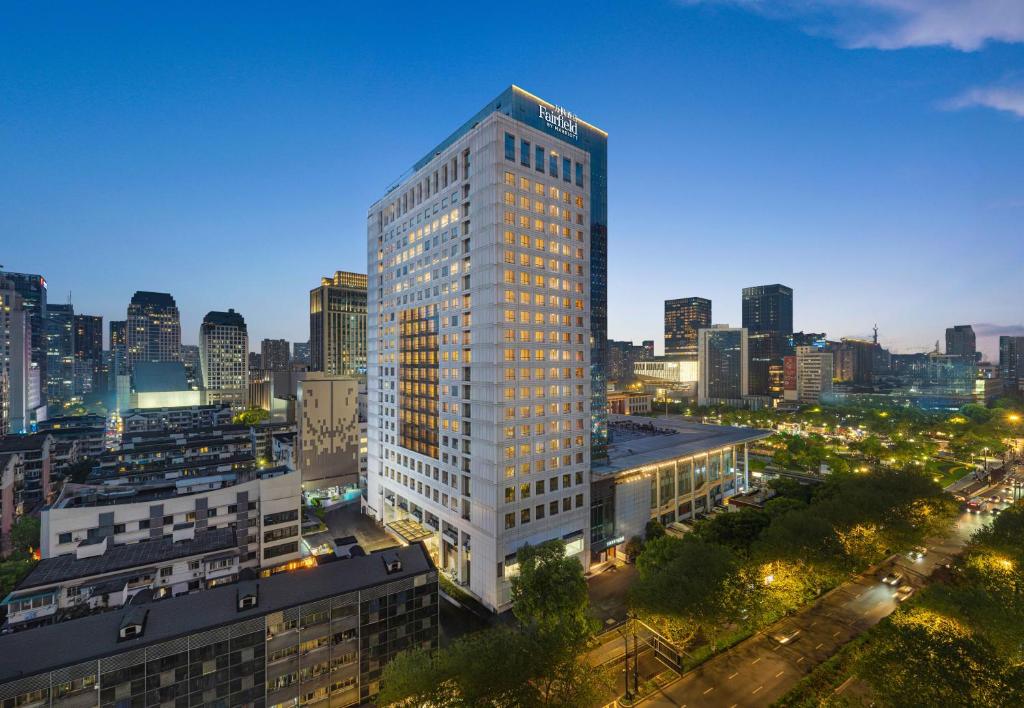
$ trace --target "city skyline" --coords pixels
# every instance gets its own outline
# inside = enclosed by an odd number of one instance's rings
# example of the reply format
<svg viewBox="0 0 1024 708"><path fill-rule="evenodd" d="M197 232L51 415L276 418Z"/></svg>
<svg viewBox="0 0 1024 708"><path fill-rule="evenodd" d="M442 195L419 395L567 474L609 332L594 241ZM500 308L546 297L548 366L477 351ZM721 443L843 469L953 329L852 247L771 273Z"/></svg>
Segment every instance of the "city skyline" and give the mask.
<svg viewBox="0 0 1024 708"><path fill-rule="evenodd" d="M376 185L390 183L406 166L403 156L446 136L452 115L466 115L507 83L520 83L609 129L609 338L662 341L662 301L699 295L715 302L715 322L737 324L742 287L781 281L795 290L794 329L867 337L877 322L883 343L896 351L927 351L953 324L972 323L987 358L995 356L997 335L1024 332L1016 302L1001 294L1024 250L1015 230L1024 202L1013 172L1024 156L1010 70L1022 53L1014 25L955 15L946 25L918 9L903 17L883 16L874 31L852 36L841 18L782 13L751 12L722 2L658 4L645 17L620 17L618 7L588 18L554 7L545 11L579 24L578 51L561 58L557 73L543 54L498 52L501 22L484 31L476 60L424 84L397 70L411 50L384 55L354 29L383 20L375 9L322 10L301 18L252 11L216 42L201 38L186 15L139 8L116 24L102 13L70 9L54 21L26 8L6 25L2 56L14 70L3 84L13 98L0 135L19 169L0 171L0 186L11 202L0 218L6 270L43 273L55 304L71 290L76 312L120 320L135 289L170 292L180 304L184 343L196 343L203 314L233 307L251 322L252 339L308 339L307 294L325 272L362 269L361 231ZM409 27L460 27L456 9L411 10ZM222 7L204 18L215 28L234 26L238 14ZM446 96L443 108L402 115L440 90ZM48 27L61 52L40 52L40 35L27 27ZM601 51L611 26L621 26L615 53ZM382 72L394 77L396 91L387 90L373 79ZM667 73L685 78L669 87L657 78ZM928 22L928 32L912 33L914 19ZM788 97L803 91L806 100L794 107ZM293 32L275 37L279 21Z"/></svg>

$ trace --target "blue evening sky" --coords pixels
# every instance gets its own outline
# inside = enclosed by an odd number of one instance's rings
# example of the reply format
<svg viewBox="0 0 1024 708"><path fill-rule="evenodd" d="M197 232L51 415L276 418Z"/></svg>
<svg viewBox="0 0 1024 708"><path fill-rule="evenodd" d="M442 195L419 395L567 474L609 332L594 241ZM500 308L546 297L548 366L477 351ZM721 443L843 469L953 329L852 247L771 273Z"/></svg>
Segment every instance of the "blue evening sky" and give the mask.
<svg viewBox="0 0 1024 708"><path fill-rule="evenodd" d="M395 177L511 82L556 102L609 132L609 334L617 339L662 339L662 300L694 294L712 298L715 322L739 323L741 287L780 281L795 288L795 327L835 336L866 336L877 322L883 342L898 351L925 350L953 323L975 323L980 333L1024 332L1021 281L1024 247L1024 4L1018 0L686 0L674 2L548 2L532 3L4 3L0 10L0 262L9 269L45 274L53 302L71 296L77 311L121 319L135 289L169 290L180 304L184 342L195 342L204 312L233 307L246 316L254 349L262 337L308 338L307 291L335 269L365 270L365 210Z"/></svg>

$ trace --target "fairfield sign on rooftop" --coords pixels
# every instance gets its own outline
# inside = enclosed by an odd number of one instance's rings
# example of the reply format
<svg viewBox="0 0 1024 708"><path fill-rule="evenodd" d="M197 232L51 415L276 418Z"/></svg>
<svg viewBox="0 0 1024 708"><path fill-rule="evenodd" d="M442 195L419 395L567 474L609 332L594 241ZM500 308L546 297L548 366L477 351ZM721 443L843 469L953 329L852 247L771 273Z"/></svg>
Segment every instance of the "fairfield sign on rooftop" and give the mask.
<svg viewBox="0 0 1024 708"><path fill-rule="evenodd" d="M543 119L549 127L564 135L572 138L578 141L578 117L570 111L558 106L554 106L553 109L549 109L541 103L539 106L539 117Z"/></svg>

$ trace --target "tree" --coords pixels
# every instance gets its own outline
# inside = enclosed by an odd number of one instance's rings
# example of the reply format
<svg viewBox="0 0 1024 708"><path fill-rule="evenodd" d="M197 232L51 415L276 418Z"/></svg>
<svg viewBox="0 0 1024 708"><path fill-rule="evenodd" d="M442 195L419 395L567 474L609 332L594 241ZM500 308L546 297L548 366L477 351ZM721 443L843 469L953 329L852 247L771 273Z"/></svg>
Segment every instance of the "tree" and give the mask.
<svg viewBox="0 0 1024 708"><path fill-rule="evenodd" d="M695 539L680 539L665 537L647 544L637 564L638 575L631 592L631 604L640 613L665 630L673 641L680 645L688 643L699 630L708 640L717 649L717 635L722 624L735 617L736 609L731 591L737 568L735 556L728 547Z"/></svg>
<svg viewBox="0 0 1024 708"><path fill-rule="evenodd" d="M717 514L698 523L694 532L698 538L705 541L725 545L736 551L746 551L757 539L770 522L771 518L765 511L754 509L741 509L740 511L724 514Z"/></svg>
<svg viewBox="0 0 1024 708"><path fill-rule="evenodd" d="M66 470L65 477L71 482L80 484L86 482L89 474L95 466L95 461L89 458L85 458L69 465Z"/></svg>
<svg viewBox="0 0 1024 708"><path fill-rule="evenodd" d="M252 426L256 425L264 421L269 420L270 416L269 412L261 408L250 408L234 415L233 420L234 423Z"/></svg>
<svg viewBox="0 0 1024 708"><path fill-rule="evenodd" d="M27 554L40 547L40 539L41 523L38 517L23 515L13 525L10 533L12 554Z"/></svg>
<svg viewBox="0 0 1024 708"><path fill-rule="evenodd" d="M857 666L857 673L868 682L885 702L895 701L904 706L933 706L948 705L952 701L965 705L993 706L1003 704L999 694L1001 680L998 660L991 646L955 619L927 609L914 607L908 611L897 611L867 644Z"/></svg>
<svg viewBox="0 0 1024 708"><path fill-rule="evenodd" d="M538 638L550 645L553 651L577 652L589 639L594 629L592 620L589 616L589 596L581 565L575 557L566 557L564 544L558 539L535 546L525 545L516 553L520 571L511 581L511 595L514 615L523 626L535 632Z"/></svg>

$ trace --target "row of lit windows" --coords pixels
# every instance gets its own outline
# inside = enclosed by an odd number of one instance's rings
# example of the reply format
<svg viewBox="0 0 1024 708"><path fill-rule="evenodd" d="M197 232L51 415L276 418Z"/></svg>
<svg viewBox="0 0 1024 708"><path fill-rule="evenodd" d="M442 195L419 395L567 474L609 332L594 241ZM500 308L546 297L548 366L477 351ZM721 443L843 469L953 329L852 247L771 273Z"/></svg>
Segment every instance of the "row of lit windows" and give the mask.
<svg viewBox="0 0 1024 708"><path fill-rule="evenodd" d="M516 512L507 512L504 518L504 529L509 530L516 526L517 516ZM518 516L520 525L531 523L531 508L520 509ZM564 497L561 504L561 511L565 513L570 512L573 507L573 497ZM547 507L547 515L554 516L559 513L559 501L550 501ZM545 505L536 505L534 520L539 521L545 518ZM575 499L575 509L583 508L584 500L584 494L576 494Z"/></svg>
<svg viewBox="0 0 1024 708"><path fill-rule="evenodd" d="M518 183L519 189L526 192L532 191L537 195L544 196L546 191L549 198L556 200L560 200L567 204L575 204L575 206L582 209L584 205L584 198L580 195L572 196L569 190L562 190L555 186L550 186L546 188L542 182L534 182L523 176L518 176ZM517 179L514 173L507 171L504 174L504 184L514 187L517 183Z"/></svg>
<svg viewBox="0 0 1024 708"><path fill-rule="evenodd" d="M521 214L516 219L516 214L511 210L505 209L503 216L503 223L507 225L514 225L518 223L519 228L524 229L532 229L538 232L546 232L556 236L561 235L567 238L571 237L571 231L568 227L564 227L555 221L546 222L545 220ZM575 223L579 225L584 224L584 218L582 213L577 213ZM567 215L565 220L570 224L572 221L567 211Z"/></svg>
<svg viewBox="0 0 1024 708"><path fill-rule="evenodd" d="M544 239L535 237L531 238L528 234L519 234L519 245L523 248L533 248L540 251L548 251L555 255L561 252L561 255L566 256L572 255L571 249L568 244L560 244L556 241L547 241ZM514 232L507 229L504 233L504 243L508 245L515 245L516 241ZM581 260L585 258L583 248L578 247L575 252L575 257Z"/></svg>
<svg viewBox="0 0 1024 708"><path fill-rule="evenodd" d="M569 368L563 368L553 367L546 369L541 367L531 368L525 367L518 369L511 367L504 369L504 378L506 381L523 380L542 380L549 379L553 380L573 378L573 370ZM575 370L575 378L584 378L584 369L578 366Z"/></svg>
<svg viewBox="0 0 1024 708"><path fill-rule="evenodd" d="M538 479L531 482L522 482L518 485L504 486L504 503L513 503L518 500L523 500L548 493L569 489L574 485L582 485L584 481L584 472L578 469L575 473L565 473L560 476L556 475L548 479ZM515 477L515 466L506 467L506 478ZM513 474L508 474L510 469Z"/></svg>

